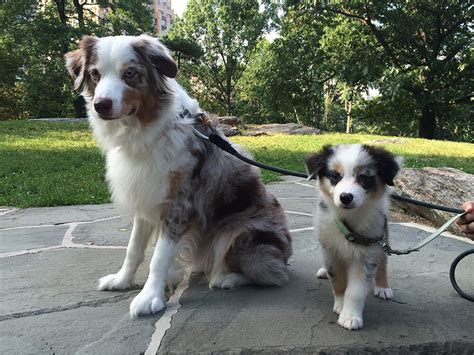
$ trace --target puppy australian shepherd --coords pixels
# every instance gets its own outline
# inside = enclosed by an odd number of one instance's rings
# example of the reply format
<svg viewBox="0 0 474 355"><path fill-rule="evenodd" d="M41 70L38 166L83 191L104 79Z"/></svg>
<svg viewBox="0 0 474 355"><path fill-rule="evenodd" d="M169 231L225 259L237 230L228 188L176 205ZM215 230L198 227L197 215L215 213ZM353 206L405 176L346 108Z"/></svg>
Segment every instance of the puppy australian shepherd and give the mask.
<svg viewBox="0 0 474 355"><path fill-rule="evenodd" d="M401 159L382 149L358 144L348 145L342 144L335 146L326 146L319 152L308 157L306 162L309 173L318 178L319 192L315 216L315 229L322 246L324 265L317 273L317 277L329 277L334 297L333 311L339 315L338 323L343 327L349 329L360 329L363 324L362 315L366 296L373 287L375 296L389 300L393 294L387 283L387 256L378 244L383 238L388 240L387 229L387 219L389 204L389 194L388 185L393 185L393 180L399 170Z"/></svg>
<svg viewBox="0 0 474 355"><path fill-rule="evenodd" d="M130 305L131 317L158 312L165 307L165 283L180 270L201 271L208 275L210 288L231 288L248 283L263 285L284 285L288 280L286 264L292 251L290 238L283 210L275 198L266 191L260 179L258 170L229 155L196 135L194 129L207 134L216 127L214 123L195 116L201 111L197 102L189 97L174 79L178 69L169 52L157 39L145 35L137 37L125 36L100 38L83 37L78 50L65 54L66 66L75 84L85 98L89 119L95 138L106 155L106 176L114 202L118 208L134 216L133 227L124 262L119 272L100 278L98 290L123 290L131 287L138 267L144 258L144 252L149 240L155 241L149 275L143 288ZM243 154L242 148L235 146Z"/></svg>

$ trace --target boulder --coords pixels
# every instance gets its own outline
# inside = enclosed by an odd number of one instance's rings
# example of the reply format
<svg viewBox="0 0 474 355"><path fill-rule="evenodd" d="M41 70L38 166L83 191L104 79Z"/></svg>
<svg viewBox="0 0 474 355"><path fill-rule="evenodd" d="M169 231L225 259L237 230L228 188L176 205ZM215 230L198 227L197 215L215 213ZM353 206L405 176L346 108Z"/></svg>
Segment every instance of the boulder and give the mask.
<svg viewBox="0 0 474 355"><path fill-rule="evenodd" d="M252 136L266 134L272 135L273 134L320 134L321 130L311 127L305 126L300 124L292 123L287 123L285 124L268 124L253 126L248 126L245 133L242 135L248 135Z"/></svg>
<svg viewBox="0 0 474 355"><path fill-rule="evenodd" d="M403 196L420 200L439 205L460 209L463 202L474 199L474 175L466 173L460 170L451 168L434 168L429 167L420 169L412 168L402 168L395 181L395 192ZM436 210L397 201L392 198L392 204L407 213L413 215L419 216L431 222L434 226L439 227L455 214ZM465 235L455 223L448 229L456 234Z"/></svg>
<svg viewBox="0 0 474 355"><path fill-rule="evenodd" d="M225 136L229 137L239 135L241 134L239 130L237 128L230 125L224 124L219 124L219 128L221 129Z"/></svg>
<svg viewBox="0 0 474 355"><path fill-rule="evenodd" d="M222 117L218 117L220 123L223 124L235 127L239 126L242 123L240 119L236 116L220 116Z"/></svg>

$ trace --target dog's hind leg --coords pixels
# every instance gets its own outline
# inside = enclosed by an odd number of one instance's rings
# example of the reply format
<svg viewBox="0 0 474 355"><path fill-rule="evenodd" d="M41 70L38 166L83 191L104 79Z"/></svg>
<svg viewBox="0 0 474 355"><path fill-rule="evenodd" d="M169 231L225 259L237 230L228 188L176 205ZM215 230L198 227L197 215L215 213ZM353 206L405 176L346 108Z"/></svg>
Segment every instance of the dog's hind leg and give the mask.
<svg viewBox="0 0 474 355"><path fill-rule="evenodd" d="M153 232L153 227L144 220L138 217L134 218L132 233L128 245L124 262L119 272L115 274L111 274L101 278L99 281L98 290L122 290L130 288L133 286L133 279L138 267L144 259L144 253L149 239Z"/></svg>
<svg viewBox="0 0 474 355"><path fill-rule="evenodd" d="M291 253L291 245L286 241L284 236L281 238L271 231L253 231L242 234L238 237L233 248L230 252L231 254L227 258L228 262L236 266L233 266L240 270L245 277L253 283L265 286L282 286L289 282L289 277L286 264L288 258Z"/></svg>
<svg viewBox="0 0 474 355"><path fill-rule="evenodd" d="M381 257L377 271L375 277L374 295L379 298L387 300L393 298L393 290L389 287L388 283L387 272L387 256L384 252Z"/></svg>
<svg viewBox="0 0 474 355"><path fill-rule="evenodd" d="M213 254L213 263L210 275L209 284L209 288L213 289L217 288L226 289L231 289L246 284L250 283L250 280L240 273L236 268L229 264L229 257L232 253L232 248L230 248L230 240L225 237L221 237L214 243L212 252Z"/></svg>

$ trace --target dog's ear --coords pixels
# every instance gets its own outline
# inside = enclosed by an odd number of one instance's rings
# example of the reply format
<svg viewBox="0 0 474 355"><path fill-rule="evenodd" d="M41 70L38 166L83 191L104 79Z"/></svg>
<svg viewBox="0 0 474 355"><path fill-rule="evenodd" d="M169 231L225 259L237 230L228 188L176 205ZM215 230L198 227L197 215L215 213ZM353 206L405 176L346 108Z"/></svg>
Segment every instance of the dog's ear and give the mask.
<svg viewBox="0 0 474 355"><path fill-rule="evenodd" d="M175 78L178 72L178 68L175 62L171 56L168 49L157 39L146 35L141 35L133 45L135 51L142 61L150 65L160 74L171 78Z"/></svg>
<svg viewBox="0 0 474 355"><path fill-rule="evenodd" d="M330 145L325 145L321 151L313 154L307 157L305 161L309 175L312 177L316 176L321 177L327 165L329 158L333 155L334 151L333 147Z"/></svg>
<svg viewBox="0 0 474 355"><path fill-rule="evenodd" d="M394 184L394 179L401 167L402 158L396 156L382 148L377 148L365 145L364 144L363 149L367 151L374 161L375 162L378 176L388 185L393 186Z"/></svg>
<svg viewBox="0 0 474 355"><path fill-rule="evenodd" d="M69 52L65 54L66 67L70 76L71 76L74 81L74 89L77 90L82 86L83 82L83 67L82 50L78 48L77 50Z"/></svg>
<svg viewBox="0 0 474 355"><path fill-rule="evenodd" d="M84 87L85 81L85 67L87 63L91 60L93 48L97 41L97 37L88 36L84 36L81 40L79 44L79 49L69 52L64 55L66 63L66 67L70 75L74 81L74 89L78 90Z"/></svg>

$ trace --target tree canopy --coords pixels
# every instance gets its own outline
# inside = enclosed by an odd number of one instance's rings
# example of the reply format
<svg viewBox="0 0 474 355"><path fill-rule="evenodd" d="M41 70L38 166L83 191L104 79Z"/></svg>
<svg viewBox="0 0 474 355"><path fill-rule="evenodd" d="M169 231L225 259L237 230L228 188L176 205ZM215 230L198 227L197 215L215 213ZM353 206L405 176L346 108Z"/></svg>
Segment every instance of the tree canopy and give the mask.
<svg viewBox="0 0 474 355"><path fill-rule="evenodd" d="M177 19L162 40L172 50L180 68L179 81L197 99L205 110L222 115L241 115L246 122L299 122L329 131L364 132L474 141L473 96L473 5L468 0L452 1L412 0L367 0L356 2L258 1L190 0L182 17ZM43 5L33 0L5 2L0 9L0 119L72 115L74 97L63 64L63 54L74 48L82 34L104 35L153 33L153 19L149 1L141 0L52 0ZM91 3L100 5L101 11L91 11Z"/></svg>

